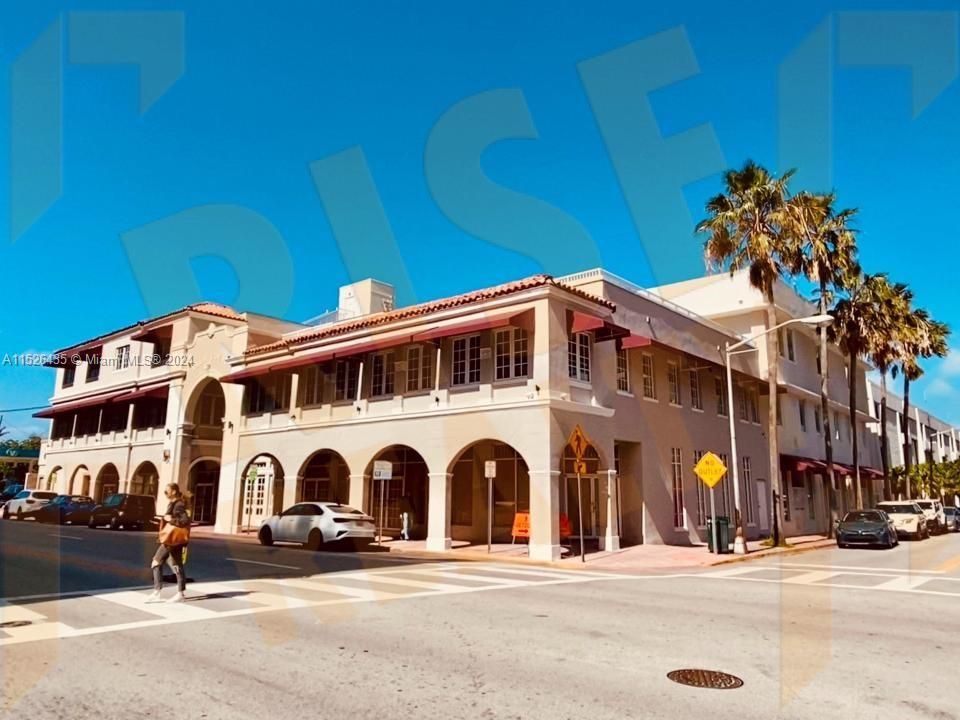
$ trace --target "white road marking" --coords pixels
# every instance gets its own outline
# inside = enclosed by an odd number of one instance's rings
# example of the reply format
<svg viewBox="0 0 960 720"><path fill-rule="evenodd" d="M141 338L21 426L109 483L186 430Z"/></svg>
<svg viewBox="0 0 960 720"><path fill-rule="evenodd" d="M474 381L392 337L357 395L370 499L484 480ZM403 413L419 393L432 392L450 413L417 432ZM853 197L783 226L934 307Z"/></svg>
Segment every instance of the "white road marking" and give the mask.
<svg viewBox="0 0 960 720"><path fill-rule="evenodd" d="M82 541L84 538L73 536L64 535L52 533L48 536L58 538Z"/></svg>
<svg viewBox="0 0 960 720"><path fill-rule="evenodd" d="M306 571L305 569L300 567L266 562L242 559L236 558L228 557L224 559L229 561L271 567L293 570Z"/></svg>
<svg viewBox="0 0 960 720"><path fill-rule="evenodd" d="M833 571L810 571L797 576L787 577L781 578L780 582L791 584L816 584L823 580L829 579L840 573Z"/></svg>
<svg viewBox="0 0 960 720"><path fill-rule="evenodd" d="M399 577L394 577L389 573L372 573L352 574L345 577L354 578L363 578L375 583L389 584L424 589L435 590L443 592L454 591L464 588L462 585L449 584L429 582Z"/></svg>
<svg viewBox="0 0 960 720"><path fill-rule="evenodd" d="M0 604L0 623L15 622L28 622L33 623L37 621L44 621L46 617L21 605L12 605Z"/></svg>
<svg viewBox="0 0 960 720"><path fill-rule="evenodd" d="M806 568L828 570L836 572L843 572L848 570L857 571L865 571L873 573L900 573L907 572L913 574L944 574L943 570L923 570L908 568L888 568L878 567L838 565L795 563L786 563L768 564L753 566L756 567L762 567L770 569L787 568L808 569Z"/></svg>
<svg viewBox="0 0 960 720"><path fill-rule="evenodd" d="M325 576L319 576L318 580L298 579L260 579L261 582L331 594L336 594L362 600L373 601L402 596L397 594L374 590L367 588L352 587L338 585L333 582L322 581Z"/></svg>

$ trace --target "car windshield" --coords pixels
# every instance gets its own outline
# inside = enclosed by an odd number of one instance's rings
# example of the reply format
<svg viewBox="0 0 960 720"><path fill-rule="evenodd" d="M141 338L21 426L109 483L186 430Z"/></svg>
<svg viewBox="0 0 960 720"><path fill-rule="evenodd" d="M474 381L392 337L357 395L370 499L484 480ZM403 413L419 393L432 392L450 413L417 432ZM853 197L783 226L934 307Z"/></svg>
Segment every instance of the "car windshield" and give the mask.
<svg viewBox="0 0 960 720"><path fill-rule="evenodd" d="M70 498L70 502L75 503L83 504L87 504L92 503L92 499L88 497L84 496L74 496Z"/></svg>
<svg viewBox="0 0 960 720"><path fill-rule="evenodd" d="M44 499L48 500L53 499L57 497L56 493L50 492L37 492L33 495L38 499Z"/></svg>
<svg viewBox="0 0 960 720"><path fill-rule="evenodd" d="M843 522L882 522L883 520L882 515L876 511L853 511L846 514L843 519Z"/></svg>
<svg viewBox="0 0 960 720"><path fill-rule="evenodd" d="M350 506L331 503L326 506L331 512L342 514L353 514L362 515L365 513Z"/></svg>
<svg viewBox="0 0 960 720"><path fill-rule="evenodd" d="M31 495L29 491L22 491L16 495L14 499L22 499L27 498Z"/></svg>
<svg viewBox="0 0 960 720"><path fill-rule="evenodd" d="M123 495L111 495L104 501L103 505L108 507L112 507L121 505L123 501Z"/></svg>
<svg viewBox="0 0 960 720"><path fill-rule="evenodd" d="M916 506L911 504L897 504L895 505L884 505L881 509L887 513L904 514L915 514L917 510Z"/></svg>

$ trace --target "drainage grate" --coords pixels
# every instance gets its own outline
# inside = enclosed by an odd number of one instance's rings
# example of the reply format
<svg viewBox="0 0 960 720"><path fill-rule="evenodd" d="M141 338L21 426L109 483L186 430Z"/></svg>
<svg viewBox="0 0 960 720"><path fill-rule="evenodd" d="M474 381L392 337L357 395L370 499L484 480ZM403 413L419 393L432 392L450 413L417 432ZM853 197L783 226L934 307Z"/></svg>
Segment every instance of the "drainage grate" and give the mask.
<svg viewBox="0 0 960 720"><path fill-rule="evenodd" d="M0 623L0 629L17 628L31 625L33 623L30 621L23 620L19 621L9 621Z"/></svg>
<svg viewBox="0 0 960 720"><path fill-rule="evenodd" d="M742 679L724 672L699 669L682 669L669 672L666 676L672 681L688 686L711 689L736 689L743 685Z"/></svg>

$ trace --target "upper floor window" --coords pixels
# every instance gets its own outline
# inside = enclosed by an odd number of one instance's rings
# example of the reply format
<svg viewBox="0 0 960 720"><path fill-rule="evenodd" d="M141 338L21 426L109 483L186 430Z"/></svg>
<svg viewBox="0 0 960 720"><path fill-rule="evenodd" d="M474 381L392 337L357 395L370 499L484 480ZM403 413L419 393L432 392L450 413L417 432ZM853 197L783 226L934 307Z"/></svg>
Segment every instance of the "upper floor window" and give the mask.
<svg viewBox="0 0 960 720"><path fill-rule="evenodd" d="M796 360L795 347L795 335L793 329L787 329L785 334L787 343L787 358L792 362Z"/></svg>
<svg viewBox="0 0 960 720"><path fill-rule="evenodd" d="M798 406L800 425L802 431L806 432L807 428L806 409L806 403L803 399L798 401Z"/></svg>
<svg viewBox="0 0 960 720"><path fill-rule="evenodd" d="M691 401L691 406L695 409L702 410L703 408L700 377L699 372L695 369L691 369L689 372L689 377Z"/></svg>
<svg viewBox="0 0 960 720"><path fill-rule="evenodd" d="M776 405L776 421L778 426L783 426L782 413L782 408L783 402L779 400Z"/></svg>
<svg viewBox="0 0 960 720"><path fill-rule="evenodd" d="M759 396L756 388L751 388L748 392L748 409L750 422L759 423Z"/></svg>
<svg viewBox="0 0 960 720"><path fill-rule="evenodd" d="M386 396L393 395L395 390L395 364L393 352L374 354L371 359L371 392L372 396Z"/></svg>
<svg viewBox="0 0 960 720"><path fill-rule="evenodd" d="M735 390L735 398L737 405L737 410L738 418L742 421L749 421L749 413L746 395L747 392L745 388L737 387Z"/></svg>
<svg viewBox="0 0 960 720"><path fill-rule="evenodd" d="M643 396L650 399L657 399L656 389L654 370L654 359L652 355L646 353L642 355L642 362Z"/></svg>
<svg viewBox="0 0 960 720"><path fill-rule="evenodd" d="M680 377L679 368L676 362L668 362L667 366L668 370L668 380L669 402L673 405L681 405Z"/></svg>
<svg viewBox="0 0 960 720"><path fill-rule="evenodd" d="M281 374L270 374L263 378L248 383L246 396L247 412L251 414L284 411L289 410L292 384L292 376L288 373ZM198 414L198 423L206 425L221 425L224 412L222 396L212 394L205 396L201 396L201 403ZM208 409L204 407L204 401L209 402Z"/></svg>
<svg viewBox="0 0 960 720"><path fill-rule="evenodd" d="M495 379L500 380L527 377L529 368L527 332L520 328L505 328L495 331Z"/></svg>
<svg viewBox="0 0 960 720"><path fill-rule="evenodd" d="M85 360L87 364L85 378L85 382L93 382L99 379L101 360L101 354L99 348L97 351L85 354Z"/></svg>
<svg viewBox="0 0 960 720"><path fill-rule="evenodd" d="M788 358L791 361L795 361L795 343L793 330L788 328L785 331L782 327L778 332L778 344L779 356Z"/></svg>
<svg viewBox="0 0 960 720"><path fill-rule="evenodd" d="M301 405L306 406L318 405L322 403L323 397L323 382L324 378L320 365L310 365L300 372L299 378L301 398Z"/></svg>
<svg viewBox="0 0 960 720"><path fill-rule="evenodd" d="M815 429L818 434L822 432L822 424L821 409L818 407L814 407L814 421Z"/></svg>
<svg viewBox="0 0 960 720"><path fill-rule="evenodd" d="M453 339L452 384L456 386L476 384L480 382L480 335L475 335Z"/></svg>
<svg viewBox="0 0 960 720"><path fill-rule="evenodd" d="M117 348L116 363L116 368L119 370L129 367L130 361L130 345L122 345Z"/></svg>
<svg viewBox="0 0 960 720"><path fill-rule="evenodd" d="M65 388L71 387L75 383L76 365L69 361L64 367L62 383L62 387Z"/></svg>
<svg viewBox="0 0 960 720"><path fill-rule="evenodd" d="M431 376L431 353L427 347L419 345L407 347L406 364L406 384L408 392L428 390L434 385Z"/></svg>
<svg viewBox="0 0 960 720"><path fill-rule="evenodd" d="M334 401L356 400L358 387L360 364L358 360L354 359L337 361L335 366Z"/></svg>
<svg viewBox="0 0 960 720"><path fill-rule="evenodd" d="M629 393L631 389L630 380L628 350L621 348L617 350L617 389L622 392Z"/></svg>
<svg viewBox="0 0 960 720"><path fill-rule="evenodd" d="M717 376L714 383L715 385L715 391L717 403L717 415L726 417L728 413L728 397L726 389L722 380Z"/></svg>
<svg viewBox="0 0 960 720"><path fill-rule="evenodd" d="M841 437L840 420L838 412L834 412L833 417L834 425L834 429L835 439L839 441Z"/></svg>
<svg viewBox="0 0 960 720"><path fill-rule="evenodd" d="M572 333L568 339L568 373L570 378L590 383L591 375L591 357L590 336L586 333Z"/></svg>

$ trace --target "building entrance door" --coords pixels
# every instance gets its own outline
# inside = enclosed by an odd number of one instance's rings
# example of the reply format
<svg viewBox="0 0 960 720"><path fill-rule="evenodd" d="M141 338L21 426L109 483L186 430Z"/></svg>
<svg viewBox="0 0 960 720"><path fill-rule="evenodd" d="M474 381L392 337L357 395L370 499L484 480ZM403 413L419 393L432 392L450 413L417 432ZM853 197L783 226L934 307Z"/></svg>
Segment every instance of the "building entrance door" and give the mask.
<svg viewBox="0 0 960 720"><path fill-rule="evenodd" d="M200 523L210 523L214 521L215 515L215 488L213 482L199 482L195 484L194 507L194 513L193 520Z"/></svg>
<svg viewBox="0 0 960 720"><path fill-rule="evenodd" d="M765 480L757 480L756 484L759 512L758 524L761 531L765 533L770 532L770 512L769 497L767 488L767 484Z"/></svg>
<svg viewBox="0 0 960 720"><path fill-rule="evenodd" d="M580 477L580 496L579 500L582 504L582 510L584 529L584 538L595 538L599 537L600 520L599 516L600 494L599 478L594 475ZM561 502L561 512L567 515L573 535L579 537L579 515L577 481L577 475L567 475L566 480L566 491Z"/></svg>

